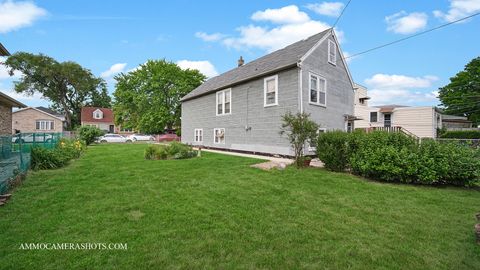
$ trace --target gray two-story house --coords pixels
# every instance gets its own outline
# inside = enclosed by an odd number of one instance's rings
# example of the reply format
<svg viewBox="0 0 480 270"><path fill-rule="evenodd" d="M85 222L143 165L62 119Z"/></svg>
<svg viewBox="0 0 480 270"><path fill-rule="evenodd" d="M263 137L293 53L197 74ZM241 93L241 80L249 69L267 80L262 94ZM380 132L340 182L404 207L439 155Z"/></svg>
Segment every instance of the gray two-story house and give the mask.
<svg viewBox="0 0 480 270"><path fill-rule="evenodd" d="M353 129L354 87L352 79L334 32L329 29L320 33L295 43L243 65L241 58L237 68L210 79L182 98L182 110L181 123L183 143L214 148L270 154L292 155L293 151L287 139L279 134L282 123L282 115L289 111L293 113L300 112L310 113L313 120L321 126L319 132L327 130L342 130Z"/></svg>

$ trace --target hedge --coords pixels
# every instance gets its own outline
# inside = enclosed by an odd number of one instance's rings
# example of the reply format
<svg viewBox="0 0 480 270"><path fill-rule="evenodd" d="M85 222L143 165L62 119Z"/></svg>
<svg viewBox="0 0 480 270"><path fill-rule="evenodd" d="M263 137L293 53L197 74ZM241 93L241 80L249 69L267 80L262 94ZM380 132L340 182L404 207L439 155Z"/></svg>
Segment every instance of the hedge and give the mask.
<svg viewBox="0 0 480 270"><path fill-rule="evenodd" d="M480 130L467 130L463 131L447 131L440 136L442 138L446 138L465 139L480 139Z"/></svg>
<svg viewBox="0 0 480 270"><path fill-rule="evenodd" d="M325 165L326 170L341 171L348 169L355 174L369 178L391 182L415 183L422 184L448 184L469 186L480 178L480 152L455 143L442 143L432 140L425 140L420 143L413 139L400 133L373 132L369 133L348 133L335 131L321 134L317 140L318 157Z"/></svg>

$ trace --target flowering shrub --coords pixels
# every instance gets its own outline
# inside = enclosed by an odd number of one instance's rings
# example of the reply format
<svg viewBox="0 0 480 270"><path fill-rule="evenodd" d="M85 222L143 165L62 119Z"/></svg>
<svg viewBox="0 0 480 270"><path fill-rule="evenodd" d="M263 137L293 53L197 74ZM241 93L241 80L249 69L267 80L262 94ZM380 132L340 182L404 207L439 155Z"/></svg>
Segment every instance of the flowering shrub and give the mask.
<svg viewBox="0 0 480 270"><path fill-rule="evenodd" d="M31 155L31 165L32 169L36 170L45 169L54 169L62 167L68 164L69 161L73 159L79 158L81 154L86 148L85 143L79 140L73 140L62 138L53 149L48 149L40 147L36 147L32 148Z"/></svg>
<svg viewBox="0 0 480 270"><path fill-rule="evenodd" d="M173 142L168 145L151 145L146 148L144 155L145 159L155 160L176 159L183 159L192 158L197 156L197 151L193 150L190 146L177 142Z"/></svg>

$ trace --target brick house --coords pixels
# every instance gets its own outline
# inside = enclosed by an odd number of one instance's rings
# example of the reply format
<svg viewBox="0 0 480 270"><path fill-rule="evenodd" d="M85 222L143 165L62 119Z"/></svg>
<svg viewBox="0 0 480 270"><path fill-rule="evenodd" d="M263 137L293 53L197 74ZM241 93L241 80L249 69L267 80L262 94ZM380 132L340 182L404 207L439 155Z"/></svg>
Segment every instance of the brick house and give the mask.
<svg viewBox="0 0 480 270"><path fill-rule="evenodd" d="M16 100L1 92L0 93L0 135L11 135L12 133L12 109L13 107L22 108L27 106Z"/></svg>
<svg viewBox="0 0 480 270"><path fill-rule="evenodd" d="M66 125L65 116L50 109L43 107L27 107L12 113L12 125L14 132L30 133L37 132L63 132Z"/></svg>

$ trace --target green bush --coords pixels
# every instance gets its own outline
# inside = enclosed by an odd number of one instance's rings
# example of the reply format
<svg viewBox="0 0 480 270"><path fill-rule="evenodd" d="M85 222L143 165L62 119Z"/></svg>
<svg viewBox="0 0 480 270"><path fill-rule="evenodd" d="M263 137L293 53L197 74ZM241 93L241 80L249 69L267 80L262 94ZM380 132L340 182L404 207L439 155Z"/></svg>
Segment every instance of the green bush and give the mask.
<svg viewBox="0 0 480 270"><path fill-rule="evenodd" d="M95 142L96 138L101 137L99 136L105 135L103 131L96 127L88 126L82 126L77 129L77 132L79 139L83 141L87 145L89 145Z"/></svg>
<svg viewBox="0 0 480 270"><path fill-rule="evenodd" d="M35 170L53 169L60 168L68 164L70 160L80 157L81 153L85 150L85 144L78 140L73 140L62 138L53 149L48 149L37 146L31 149L31 168Z"/></svg>
<svg viewBox="0 0 480 270"><path fill-rule="evenodd" d="M349 167L354 174L383 181L425 184L439 184L470 185L480 178L480 151L476 150L454 143L442 143L432 140L423 140L420 144L413 139L400 133L373 132L368 134L359 132L351 133L329 132L319 136L317 146L319 158L325 163L325 167L330 170L340 171Z"/></svg>
<svg viewBox="0 0 480 270"><path fill-rule="evenodd" d="M147 147L144 153L145 159L163 160L168 159L184 159L191 158L197 156L197 151L193 150L190 146L177 142L173 142L168 145L151 145Z"/></svg>
<svg viewBox="0 0 480 270"><path fill-rule="evenodd" d="M447 131L440 135L441 138L446 138L465 139L480 139L480 130L467 130L463 131Z"/></svg>
<svg viewBox="0 0 480 270"><path fill-rule="evenodd" d="M349 134L341 131L333 131L331 132L321 133L316 141L316 147L319 151L317 153L318 157L324 164L326 169L334 171L344 171L347 167L349 163L349 146L348 142L349 138Z"/></svg>

